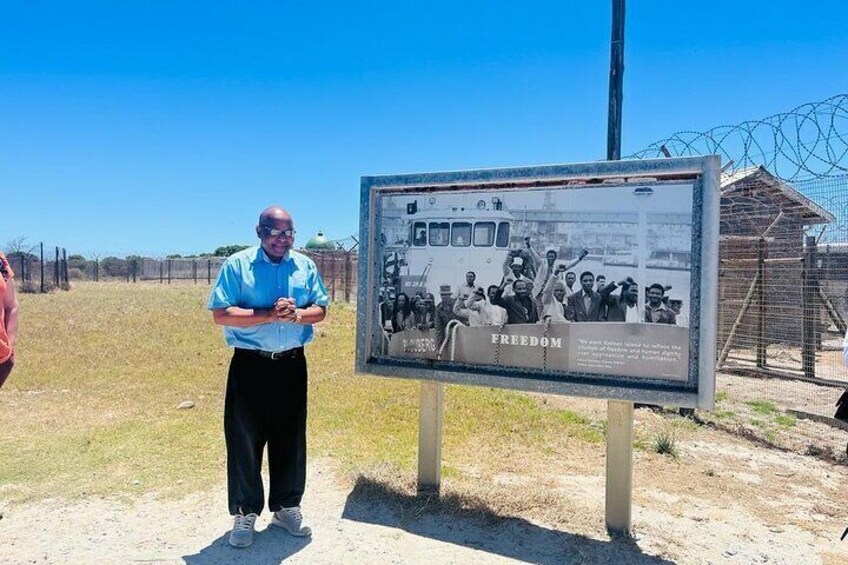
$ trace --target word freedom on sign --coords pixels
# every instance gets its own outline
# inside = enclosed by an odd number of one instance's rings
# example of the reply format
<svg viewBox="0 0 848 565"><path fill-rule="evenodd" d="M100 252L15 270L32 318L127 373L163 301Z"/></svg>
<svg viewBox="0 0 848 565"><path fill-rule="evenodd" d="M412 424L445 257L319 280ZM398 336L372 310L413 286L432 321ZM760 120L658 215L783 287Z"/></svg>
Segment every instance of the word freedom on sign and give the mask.
<svg viewBox="0 0 848 565"><path fill-rule="evenodd" d="M511 335L492 333L491 340L491 344L509 345L533 347L541 347L562 348L562 338L552 338L521 335Z"/></svg>

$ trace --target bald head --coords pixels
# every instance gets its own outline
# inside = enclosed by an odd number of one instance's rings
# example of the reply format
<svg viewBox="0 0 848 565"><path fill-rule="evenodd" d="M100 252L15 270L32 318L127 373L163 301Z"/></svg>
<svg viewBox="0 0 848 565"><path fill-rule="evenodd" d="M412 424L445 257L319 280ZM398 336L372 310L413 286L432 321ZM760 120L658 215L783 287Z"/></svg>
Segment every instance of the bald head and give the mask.
<svg viewBox="0 0 848 565"><path fill-rule="evenodd" d="M292 219L289 213L279 206L271 206L262 211L259 217L259 225L271 226L278 220L285 221L291 223Z"/></svg>
<svg viewBox="0 0 848 565"><path fill-rule="evenodd" d="M292 248L294 241L294 225L290 214L278 206L271 206L262 211L259 217L259 222L256 228L256 233L261 242L261 246L272 261L278 262L287 255Z"/></svg>

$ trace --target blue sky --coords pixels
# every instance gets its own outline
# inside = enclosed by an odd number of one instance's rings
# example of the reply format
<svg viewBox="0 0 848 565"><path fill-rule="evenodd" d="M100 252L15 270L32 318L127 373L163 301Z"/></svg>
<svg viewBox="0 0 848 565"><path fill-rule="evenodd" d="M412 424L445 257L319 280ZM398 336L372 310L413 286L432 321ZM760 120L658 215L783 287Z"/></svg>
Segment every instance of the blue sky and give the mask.
<svg viewBox="0 0 848 565"><path fill-rule="evenodd" d="M229 243L250 243L257 214L266 205L279 202L293 213L302 245L318 229L335 239L358 233L359 179L361 175L586 161L604 158L609 64L610 1L509 2L222 2L22 2L0 1L0 204L0 247L15 236L64 246L72 253L103 255L201 253ZM699 130L765 116L848 91L848 12L841 1L629 1L627 11L623 145L624 155L681 129Z"/></svg>

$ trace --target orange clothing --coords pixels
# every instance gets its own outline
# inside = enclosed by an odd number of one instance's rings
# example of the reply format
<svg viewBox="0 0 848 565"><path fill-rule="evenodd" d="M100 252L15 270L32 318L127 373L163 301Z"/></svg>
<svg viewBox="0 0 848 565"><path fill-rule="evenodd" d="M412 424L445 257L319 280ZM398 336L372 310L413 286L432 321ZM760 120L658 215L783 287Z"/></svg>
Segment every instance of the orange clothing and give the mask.
<svg viewBox="0 0 848 565"><path fill-rule="evenodd" d="M15 276L8 261L4 254L0 251L0 273L3 273L0 277L0 363L6 362L11 356L13 352L9 342L9 338L6 331L5 310L3 306L5 293L7 286L7 280L10 280Z"/></svg>

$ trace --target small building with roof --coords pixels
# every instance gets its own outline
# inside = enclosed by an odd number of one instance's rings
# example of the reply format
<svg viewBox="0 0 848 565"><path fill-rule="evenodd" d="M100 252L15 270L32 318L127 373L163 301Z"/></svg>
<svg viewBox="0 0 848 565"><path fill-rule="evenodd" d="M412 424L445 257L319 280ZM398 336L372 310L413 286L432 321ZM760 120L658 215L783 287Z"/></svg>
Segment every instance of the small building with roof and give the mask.
<svg viewBox="0 0 848 565"><path fill-rule="evenodd" d="M805 230L811 227L835 222L834 215L761 166L756 166L721 175L720 227L719 308L718 347L720 353L732 333L734 348L756 348L759 342L784 344L800 347L802 332Z"/></svg>

